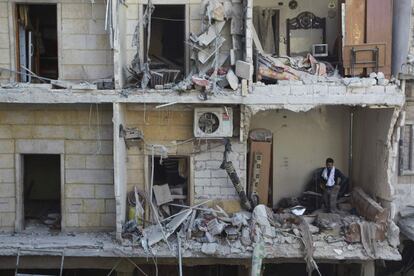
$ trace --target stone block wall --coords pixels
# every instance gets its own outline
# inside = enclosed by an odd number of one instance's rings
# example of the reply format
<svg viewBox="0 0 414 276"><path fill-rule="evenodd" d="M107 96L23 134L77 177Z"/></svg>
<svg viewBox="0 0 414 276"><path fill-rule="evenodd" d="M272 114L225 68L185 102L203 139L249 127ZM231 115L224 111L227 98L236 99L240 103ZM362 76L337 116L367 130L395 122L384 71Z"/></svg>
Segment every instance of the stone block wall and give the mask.
<svg viewBox="0 0 414 276"><path fill-rule="evenodd" d="M194 203L207 199L228 200L237 200L238 196L232 184L225 171L219 168L223 159L224 143L220 140L213 140L193 139L184 144L183 141L194 138L193 131L193 109L175 107L172 109L165 108L157 110L150 106L128 104L127 108L126 121L127 127L136 127L143 131L145 140L148 145L141 144L140 147L133 146L127 151L128 185L128 191L132 191L134 186L144 190L145 186L144 176L145 158L150 158L152 153L150 144L162 145L166 147L170 156L190 156L193 163L189 166L193 169L193 179L190 179L190 183L193 183L192 191ZM236 138L232 139L233 151L228 158L232 161L243 184L246 180L246 167L245 162L246 146ZM155 154L159 156L159 151L155 148Z"/></svg>
<svg viewBox="0 0 414 276"><path fill-rule="evenodd" d="M8 17L10 12L9 13L9 8L8 1L4 0L0 0L0 68L11 69L10 47L9 38L9 21ZM4 79L8 79L10 77L10 73L6 71L0 71L0 81Z"/></svg>
<svg viewBox="0 0 414 276"><path fill-rule="evenodd" d="M115 228L115 207L113 177L113 147L112 106L92 105L51 106L35 105L0 105L0 230L10 230L14 229L16 210L16 203L15 154L38 153L63 154L64 160L64 207L62 211L63 215L66 219L62 222L67 230L93 231L98 230L110 230Z"/></svg>
<svg viewBox="0 0 414 276"><path fill-rule="evenodd" d="M105 30L105 12L106 6L104 0L96 0L94 4L89 1L75 0L77 1L62 1L61 6L61 36L62 40L61 45L61 67L60 78L67 80L92 80L100 78L113 77L113 53L110 48L109 37Z"/></svg>
<svg viewBox="0 0 414 276"><path fill-rule="evenodd" d="M112 77L114 75L113 58L113 52L110 47L108 35L104 29L106 5L104 0L95 0L93 4L89 1L78 0L70 1L57 1L58 54L59 72L59 78L65 80L78 81ZM13 12L7 0L0 0L0 67L16 70L12 66L12 60L14 59L15 51L9 32L11 28L9 18L12 18ZM0 75L0 80L9 78L10 74L3 71ZM39 3L36 1L26 1L28 2Z"/></svg>

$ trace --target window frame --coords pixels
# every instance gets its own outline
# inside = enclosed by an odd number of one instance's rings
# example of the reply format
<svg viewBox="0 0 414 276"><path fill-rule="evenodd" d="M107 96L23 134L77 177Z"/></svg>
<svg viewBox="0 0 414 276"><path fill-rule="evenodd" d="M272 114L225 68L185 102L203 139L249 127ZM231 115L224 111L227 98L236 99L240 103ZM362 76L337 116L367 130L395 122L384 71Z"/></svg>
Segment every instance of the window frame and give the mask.
<svg viewBox="0 0 414 276"><path fill-rule="evenodd" d="M399 150L399 176L401 176L414 175L414 121L406 121L404 125L400 128ZM404 134L407 126L411 129L409 133L410 137L408 141L409 143L408 147L409 151L408 158L408 169L405 169L404 158L403 153L405 146L404 148L405 136Z"/></svg>

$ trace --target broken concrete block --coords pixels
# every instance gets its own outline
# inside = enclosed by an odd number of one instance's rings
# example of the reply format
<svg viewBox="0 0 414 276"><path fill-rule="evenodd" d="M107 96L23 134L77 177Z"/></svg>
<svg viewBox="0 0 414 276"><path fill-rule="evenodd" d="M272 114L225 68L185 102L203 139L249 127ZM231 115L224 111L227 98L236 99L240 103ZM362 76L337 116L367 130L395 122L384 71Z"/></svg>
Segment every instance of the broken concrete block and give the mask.
<svg viewBox="0 0 414 276"><path fill-rule="evenodd" d="M246 79L242 79L241 84L241 94L244 98L245 97L248 95L248 83Z"/></svg>
<svg viewBox="0 0 414 276"><path fill-rule="evenodd" d="M204 254L209 255L215 255L217 251L218 247L218 244L216 243L203 243L201 250Z"/></svg>
<svg viewBox="0 0 414 276"><path fill-rule="evenodd" d="M234 90L237 90L239 82L237 77L233 71L234 70L229 69L227 73L226 78L229 83L230 87Z"/></svg>
<svg viewBox="0 0 414 276"><path fill-rule="evenodd" d="M207 31L202 34L198 37L198 43L202 46L207 46L214 40L224 27L225 23L224 21L220 21L210 26Z"/></svg>
<svg viewBox="0 0 414 276"><path fill-rule="evenodd" d="M357 187L353 189L352 196L352 203L355 207L358 213L362 216L371 221L378 222L386 222L388 217L388 210L383 208L368 195L361 189L361 188Z"/></svg>
<svg viewBox="0 0 414 276"><path fill-rule="evenodd" d="M222 37L218 37L216 42L212 43L209 47L202 50L198 52L198 60L203 64L207 62L215 53L215 52L219 50L223 44L225 40L226 39ZM216 45L217 43L217 47Z"/></svg>
<svg viewBox="0 0 414 276"><path fill-rule="evenodd" d="M223 4L221 3L217 0L210 0L207 7L207 16L217 21L224 21L224 13L225 13Z"/></svg>
<svg viewBox="0 0 414 276"><path fill-rule="evenodd" d="M253 65L249 63L244 61L238 60L236 63L236 75L241 78L246 79L250 79L253 73Z"/></svg>
<svg viewBox="0 0 414 276"><path fill-rule="evenodd" d="M168 184L163 184L165 185L154 185L153 188L154 193L157 204L159 206L169 202L172 202L173 200Z"/></svg>

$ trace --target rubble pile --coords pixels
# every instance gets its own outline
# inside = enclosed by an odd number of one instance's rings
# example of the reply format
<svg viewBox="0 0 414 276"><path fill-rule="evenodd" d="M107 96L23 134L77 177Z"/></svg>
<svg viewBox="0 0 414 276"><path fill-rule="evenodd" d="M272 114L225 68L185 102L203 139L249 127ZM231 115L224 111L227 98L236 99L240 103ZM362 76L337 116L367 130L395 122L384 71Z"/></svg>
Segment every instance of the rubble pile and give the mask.
<svg viewBox="0 0 414 276"><path fill-rule="evenodd" d="M347 211L346 202L340 204L337 213L327 213L322 208L309 213L304 210L298 214L298 210L307 209L298 205L291 208L280 208L276 212L262 204L257 205L252 212L244 211L237 212L230 215L217 205L213 207L203 207L207 202L194 206L183 206L182 211L168 218L162 219L160 223L142 227L130 227L137 224L133 221L127 222L124 228L124 237L129 237L133 244L140 246L146 251L156 254L165 242L171 250L175 247L175 239L179 236L184 252L189 251L193 254L202 254L210 256L249 256L253 258L253 267L258 266L263 258L270 258L279 250L286 250L278 253L290 255L289 250L302 250L308 271L319 270L313 256L316 249L329 252L339 258L343 255L352 255L355 250L363 251L367 258L376 259L379 248L391 246L395 248L398 244L398 234L384 215L388 212L370 198L360 189L356 188L353 192L351 212Z"/></svg>

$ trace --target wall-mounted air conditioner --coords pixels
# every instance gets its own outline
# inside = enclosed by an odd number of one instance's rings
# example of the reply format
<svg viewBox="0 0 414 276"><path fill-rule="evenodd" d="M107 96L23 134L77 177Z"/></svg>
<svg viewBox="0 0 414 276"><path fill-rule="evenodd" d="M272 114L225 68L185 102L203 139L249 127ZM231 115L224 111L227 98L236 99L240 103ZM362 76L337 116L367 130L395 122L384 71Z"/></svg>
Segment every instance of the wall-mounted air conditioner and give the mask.
<svg viewBox="0 0 414 276"><path fill-rule="evenodd" d="M209 138L232 137L233 135L233 113L232 108L218 107L213 107L211 108L195 108L194 115L194 136L202 138Z"/></svg>

